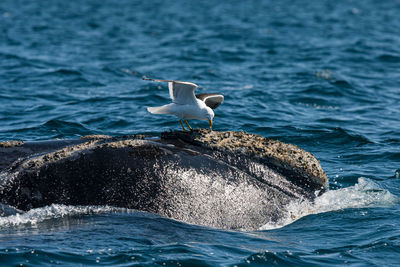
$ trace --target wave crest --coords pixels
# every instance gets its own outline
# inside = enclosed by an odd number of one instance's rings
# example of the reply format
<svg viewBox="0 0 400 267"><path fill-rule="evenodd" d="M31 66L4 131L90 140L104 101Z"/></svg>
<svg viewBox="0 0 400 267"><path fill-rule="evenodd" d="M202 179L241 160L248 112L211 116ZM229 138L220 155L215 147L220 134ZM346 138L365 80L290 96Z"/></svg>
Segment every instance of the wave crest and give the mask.
<svg viewBox="0 0 400 267"><path fill-rule="evenodd" d="M261 227L260 230L267 230L279 228L287 225L303 217L308 215L352 208L361 208L384 207L392 206L399 201L399 198L382 188L376 183L369 179L360 177L356 185L336 190L330 190L318 197L312 202L305 200L301 200L290 203L286 208L286 216L283 216L277 223L268 223Z"/></svg>
<svg viewBox="0 0 400 267"><path fill-rule="evenodd" d="M52 219L56 219L70 216L83 215L96 214L116 212L125 212L129 210L125 208L119 208L107 206L74 206L57 204L53 204L45 207L37 208L33 209L21 214L15 214L10 216L4 217L0 217L0 228L10 227L24 225L35 225L46 220Z"/></svg>

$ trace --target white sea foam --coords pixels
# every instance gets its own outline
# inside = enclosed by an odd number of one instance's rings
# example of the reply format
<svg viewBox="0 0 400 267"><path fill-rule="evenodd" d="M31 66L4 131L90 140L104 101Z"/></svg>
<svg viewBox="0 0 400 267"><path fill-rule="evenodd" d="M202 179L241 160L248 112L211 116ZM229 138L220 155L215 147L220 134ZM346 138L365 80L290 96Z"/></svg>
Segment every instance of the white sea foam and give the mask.
<svg viewBox="0 0 400 267"><path fill-rule="evenodd" d="M382 188L374 182L365 178L359 178L358 183L353 186L336 190L331 190L316 198L314 202L303 200L290 203L286 208L286 214L280 221L266 224L259 229L263 230L274 229L282 227L291 223L307 215L314 214L350 208L362 208L390 206L398 202L399 198L395 196L388 191ZM35 225L46 220L61 218L69 216L118 212L126 212L130 211L129 209L106 206L73 206L57 204L52 205L40 208L33 209L25 213L9 215L10 216L0 217L0 228L23 225Z"/></svg>
<svg viewBox="0 0 400 267"><path fill-rule="evenodd" d="M309 201L303 200L290 203L286 209L286 215L280 221L272 223L268 223L261 227L260 230L266 230L279 228L289 224L307 215L352 208L384 207L393 205L399 201L399 198L382 188L376 183L369 179L360 177L356 185L345 188L328 191L315 199L313 203Z"/></svg>
<svg viewBox="0 0 400 267"><path fill-rule="evenodd" d="M46 220L53 219L61 218L69 216L79 215L94 214L116 212L123 212L129 209L111 207L109 206L73 206L57 204L52 204L52 205L44 207L32 209L24 213L20 214L16 214L4 217L0 217L0 228L14 226L25 225L35 225Z"/></svg>

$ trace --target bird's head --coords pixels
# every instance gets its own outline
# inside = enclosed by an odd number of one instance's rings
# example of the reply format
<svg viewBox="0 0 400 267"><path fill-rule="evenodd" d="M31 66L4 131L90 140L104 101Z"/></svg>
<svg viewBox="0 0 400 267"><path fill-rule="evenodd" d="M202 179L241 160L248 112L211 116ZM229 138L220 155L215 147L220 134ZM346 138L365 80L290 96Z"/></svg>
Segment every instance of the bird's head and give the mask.
<svg viewBox="0 0 400 267"><path fill-rule="evenodd" d="M207 106L206 108L206 112L207 112L206 116L209 122L210 128L211 130L212 128L214 115L215 115L212 109Z"/></svg>

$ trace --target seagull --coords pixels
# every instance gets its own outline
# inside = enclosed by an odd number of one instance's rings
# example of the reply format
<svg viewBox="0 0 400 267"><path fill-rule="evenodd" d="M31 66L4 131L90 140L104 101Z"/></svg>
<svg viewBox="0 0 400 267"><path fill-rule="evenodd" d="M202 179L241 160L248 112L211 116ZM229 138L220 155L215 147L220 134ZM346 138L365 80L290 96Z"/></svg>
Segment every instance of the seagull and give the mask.
<svg viewBox="0 0 400 267"><path fill-rule="evenodd" d="M188 124L187 120L190 119L209 120L210 129L212 129L214 114L213 109L217 108L224 100L224 96L220 94L216 94L212 93L195 95L194 92L198 86L194 83L174 80L166 80L143 78L145 80L160 82L168 82L169 93L172 103L158 107L148 107L147 111L153 114L168 114L177 116L182 127L183 131L187 131L182 123L182 119L191 131L192 127Z"/></svg>

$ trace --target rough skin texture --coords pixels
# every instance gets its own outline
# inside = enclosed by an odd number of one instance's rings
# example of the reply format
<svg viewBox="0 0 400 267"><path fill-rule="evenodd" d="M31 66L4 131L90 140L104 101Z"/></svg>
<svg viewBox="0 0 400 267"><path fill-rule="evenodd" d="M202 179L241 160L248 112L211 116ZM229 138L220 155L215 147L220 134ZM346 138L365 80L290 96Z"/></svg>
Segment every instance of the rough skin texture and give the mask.
<svg viewBox="0 0 400 267"><path fill-rule="evenodd" d="M14 140L12 141L6 141L0 142L0 147L17 147L22 145L25 143L22 141L18 141Z"/></svg>
<svg viewBox="0 0 400 267"><path fill-rule="evenodd" d="M189 223L227 229L240 229L244 230L257 229L266 223L279 221L283 216L287 216L286 207L293 201L313 201L317 194L323 193L327 186L327 178L318 161L309 153L295 146L244 132L219 132L207 130L195 130L191 132L165 132L158 138L139 135L114 137L102 136L87 136L80 139L28 142L14 146L0 147L0 214L15 214L35 208L57 203L69 205L107 205L128 208L155 213Z"/></svg>
<svg viewBox="0 0 400 267"><path fill-rule="evenodd" d="M242 153L248 156L255 156L267 160L274 165L280 168L292 170L302 176L307 177L322 187L326 188L328 180L326 173L322 168L319 161L310 153L301 149L294 145L283 143L279 141L263 137L259 135L242 132L229 131L223 132L213 131L206 129L197 129L191 132L165 132L162 136L164 139L179 138L188 142L215 149L222 150L227 150L236 153Z"/></svg>

